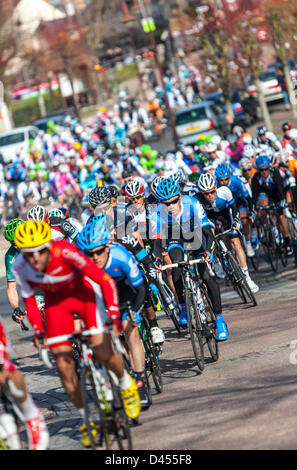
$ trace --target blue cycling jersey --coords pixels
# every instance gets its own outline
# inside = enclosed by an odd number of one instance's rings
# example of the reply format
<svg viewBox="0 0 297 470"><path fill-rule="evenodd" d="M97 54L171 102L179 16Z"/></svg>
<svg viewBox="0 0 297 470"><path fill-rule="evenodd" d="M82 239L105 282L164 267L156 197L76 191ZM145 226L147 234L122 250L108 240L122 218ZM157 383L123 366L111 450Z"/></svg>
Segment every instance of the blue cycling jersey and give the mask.
<svg viewBox="0 0 297 470"><path fill-rule="evenodd" d="M232 193L234 199L236 203L236 201L249 198L250 196L247 190L244 186L241 180L238 176L232 175L231 174L230 181L228 187Z"/></svg>
<svg viewBox="0 0 297 470"><path fill-rule="evenodd" d="M192 232L199 228L206 226L211 225L201 203L196 198L182 194L181 201L181 212L175 217L170 214L162 203L159 203L153 210L151 214L151 219L152 239L176 238L185 231Z"/></svg>
<svg viewBox="0 0 297 470"><path fill-rule="evenodd" d="M111 241L110 246L110 251L108 260L104 270L107 273L117 282L127 279L132 287L136 287L144 282L141 272L134 257L126 248L121 245Z"/></svg>

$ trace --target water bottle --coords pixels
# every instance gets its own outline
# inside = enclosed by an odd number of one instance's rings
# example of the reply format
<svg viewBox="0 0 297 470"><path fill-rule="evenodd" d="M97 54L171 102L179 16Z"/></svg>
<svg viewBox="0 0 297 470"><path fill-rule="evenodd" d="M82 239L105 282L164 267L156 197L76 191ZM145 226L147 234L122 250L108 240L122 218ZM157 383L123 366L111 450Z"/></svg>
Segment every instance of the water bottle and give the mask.
<svg viewBox="0 0 297 470"><path fill-rule="evenodd" d="M258 243L258 239L257 230L254 226L251 231L251 244L253 247L257 247Z"/></svg>
<svg viewBox="0 0 297 470"><path fill-rule="evenodd" d="M9 414L8 413L4 413L0 415L0 426L2 427L3 431L3 436L1 436L5 441L7 445L8 448L12 450L21 450L21 444L17 429L17 427L13 417Z"/></svg>

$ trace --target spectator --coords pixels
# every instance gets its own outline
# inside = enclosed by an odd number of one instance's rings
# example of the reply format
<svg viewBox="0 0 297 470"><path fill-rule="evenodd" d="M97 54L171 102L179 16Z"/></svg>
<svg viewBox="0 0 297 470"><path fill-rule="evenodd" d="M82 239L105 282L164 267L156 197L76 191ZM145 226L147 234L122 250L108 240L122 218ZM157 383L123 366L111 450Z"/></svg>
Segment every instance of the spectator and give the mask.
<svg viewBox="0 0 297 470"><path fill-rule="evenodd" d="M277 79L279 84L282 90L282 92L286 110L290 109L290 101L286 82L284 73L282 68L280 67L278 68Z"/></svg>

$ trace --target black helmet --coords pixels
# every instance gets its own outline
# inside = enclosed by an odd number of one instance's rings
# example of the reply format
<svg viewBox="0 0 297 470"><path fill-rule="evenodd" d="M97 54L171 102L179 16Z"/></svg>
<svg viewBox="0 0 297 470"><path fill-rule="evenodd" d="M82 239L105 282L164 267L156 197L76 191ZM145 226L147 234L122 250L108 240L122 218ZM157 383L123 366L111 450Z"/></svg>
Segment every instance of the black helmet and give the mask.
<svg viewBox="0 0 297 470"><path fill-rule="evenodd" d="M256 132L258 136L262 136L266 134L267 130L265 126L258 126L256 130Z"/></svg>
<svg viewBox="0 0 297 470"><path fill-rule="evenodd" d="M290 121L286 121L282 123L282 129L283 131L287 131L291 129L292 126Z"/></svg>

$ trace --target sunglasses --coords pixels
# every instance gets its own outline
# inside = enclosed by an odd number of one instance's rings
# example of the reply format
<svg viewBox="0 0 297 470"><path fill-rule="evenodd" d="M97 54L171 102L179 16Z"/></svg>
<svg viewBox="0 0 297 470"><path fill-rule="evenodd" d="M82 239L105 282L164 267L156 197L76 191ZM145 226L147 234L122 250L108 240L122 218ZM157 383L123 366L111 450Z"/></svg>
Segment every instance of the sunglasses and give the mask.
<svg viewBox="0 0 297 470"><path fill-rule="evenodd" d="M141 199L145 196L144 195L145 194L139 195L134 197L130 197L128 198L132 201L136 201Z"/></svg>
<svg viewBox="0 0 297 470"><path fill-rule="evenodd" d="M105 251L106 247L106 245L97 250L92 252L85 250L84 254L88 257L91 258L93 258L95 255L100 256Z"/></svg>
<svg viewBox="0 0 297 470"><path fill-rule="evenodd" d="M160 202L164 205L168 207L172 205L178 204L176 203L180 200L180 196L178 196L170 202L162 201Z"/></svg>
<svg viewBox="0 0 297 470"><path fill-rule="evenodd" d="M38 254L38 256L41 256L50 250L46 247L44 248L43 249L30 252L23 252L23 254L26 258L30 259L28 258L34 258L35 255Z"/></svg>
<svg viewBox="0 0 297 470"><path fill-rule="evenodd" d="M252 168L247 168L249 169L242 169L242 172L247 172L252 170Z"/></svg>
<svg viewBox="0 0 297 470"><path fill-rule="evenodd" d="M268 167L266 168L262 168L261 167L260 172L264 172L270 170L270 168Z"/></svg>
<svg viewBox="0 0 297 470"><path fill-rule="evenodd" d="M217 190L215 189L210 191L204 192L202 193L205 195L211 195L215 194Z"/></svg>

